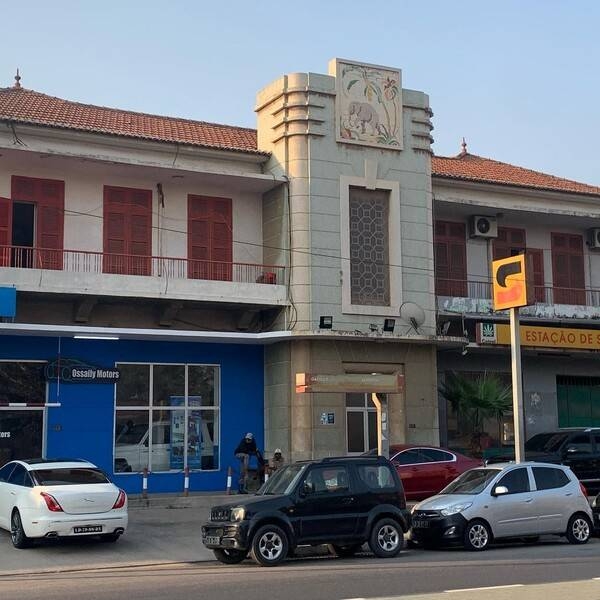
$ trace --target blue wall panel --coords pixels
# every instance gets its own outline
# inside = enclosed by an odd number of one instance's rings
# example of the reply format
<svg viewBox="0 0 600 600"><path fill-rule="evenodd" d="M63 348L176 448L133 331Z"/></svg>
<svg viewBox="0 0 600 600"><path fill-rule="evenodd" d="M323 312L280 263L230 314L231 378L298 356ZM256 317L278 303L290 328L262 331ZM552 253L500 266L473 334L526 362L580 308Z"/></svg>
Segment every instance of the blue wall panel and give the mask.
<svg viewBox="0 0 600 600"><path fill-rule="evenodd" d="M78 340L71 338L60 338L60 357L79 360L106 367L113 367L117 362L215 364L221 367L221 405L220 471L195 472L190 475L190 490L225 490L227 465L237 466L232 452L245 432L251 431L255 433L259 448L264 448L263 373L263 346L174 342ZM111 474L113 461L114 384L63 383L50 382L48 394L48 402L60 402L60 407L47 409L47 457L76 457L90 460ZM18 336L0 336L0 360L55 360L59 354L59 338ZM158 473L149 475L149 492L177 492L183 490L183 473ZM142 483L140 474L116 474L112 479L129 493L140 493Z"/></svg>

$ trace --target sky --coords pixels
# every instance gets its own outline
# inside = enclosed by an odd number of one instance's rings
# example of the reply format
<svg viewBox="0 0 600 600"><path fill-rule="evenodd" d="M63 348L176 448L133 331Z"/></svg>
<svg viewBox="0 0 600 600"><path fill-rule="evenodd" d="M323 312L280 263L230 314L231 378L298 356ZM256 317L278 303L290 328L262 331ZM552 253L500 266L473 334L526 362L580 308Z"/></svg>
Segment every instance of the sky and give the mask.
<svg viewBox="0 0 600 600"><path fill-rule="evenodd" d="M16 67L20 69L23 87L74 101L232 125L255 127L255 97L259 90L286 73L305 72L327 73L328 60L337 57L402 69L403 87L427 92L434 115L434 153L444 156L457 155L463 135L471 153L600 186L598 141L600 137L600 3L595 0L503 0L489 1L323 0L319 1L155 0L0 0L3 25L0 37L0 87L13 86Z"/></svg>

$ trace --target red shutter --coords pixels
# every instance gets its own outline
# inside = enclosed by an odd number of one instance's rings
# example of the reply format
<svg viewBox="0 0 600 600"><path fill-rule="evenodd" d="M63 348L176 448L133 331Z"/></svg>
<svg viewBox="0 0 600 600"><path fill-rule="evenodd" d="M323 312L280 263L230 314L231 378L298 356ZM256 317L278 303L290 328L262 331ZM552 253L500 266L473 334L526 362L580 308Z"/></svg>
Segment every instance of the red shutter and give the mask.
<svg viewBox="0 0 600 600"><path fill-rule="evenodd" d="M545 291L543 250L539 249L528 248L526 252L528 256L531 256L531 261L530 263L533 269L534 298L536 302L544 303L547 302L545 295Z"/></svg>
<svg viewBox="0 0 600 600"><path fill-rule="evenodd" d="M188 278L207 279L228 281L232 279L232 208L231 199L189 195L188 200Z"/></svg>
<svg viewBox="0 0 600 600"><path fill-rule="evenodd" d="M31 202L36 204L36 234L35 238L37 249L33 266L44 269L61 270L63 266L64 232L64 181L13 176L11 184L11 192L13 201Z"/></svg>
<svg viewBox="0 0 600 600"><path fill-rule="evenodd" d="M12 238L12 201L8 198L0 198L0 267L10 266L10 258Z"/></svg>
<svg viewBox="0 0 600 600"><path fill-rule="evenodd" d="M513 256L525 251L526 247L526 233L524 229L503 227L498 227L498 236L493 241L493 259L497 260Z"/></svg>
<svg viewBox="0 0 600 600"><path fill-rule="evenodd" d="M104 186L104 249L103 272L133 275L151 275L152 219L152 192L148 190L142 190Z"/></svg>
<svg viewBox="0 0 600 600"><path fill-rule="evenodd" d="M554 297L554 303L586 305L584 262L583 253L583 238L579 235L556 233L551 233Z"/></svg>
<svg viewBox="0 0 600 600"><path fill-rule="evenodd" d="M435 262L436 284L436 294L441 295L464 297L468 296L467 285L466 252L466 230L465 223L436 221L434 227Z"/></svg>

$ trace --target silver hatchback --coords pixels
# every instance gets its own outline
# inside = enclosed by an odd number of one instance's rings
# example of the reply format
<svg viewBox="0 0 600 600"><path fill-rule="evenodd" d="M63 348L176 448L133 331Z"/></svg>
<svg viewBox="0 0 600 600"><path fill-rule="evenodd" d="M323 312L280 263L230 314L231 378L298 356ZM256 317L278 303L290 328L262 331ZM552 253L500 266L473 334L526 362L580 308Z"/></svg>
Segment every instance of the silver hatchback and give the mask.
<svg viewBox="0 0 600 600"><path fill-rule="evenodd" d="M535 541L542 534L564 535L573 544L587 543L591 533L593 516L583 487L568 467L543 463L526 462L518 464L498 464L466 471L435 496L417 504L412 510L411 541L426 547L437 545L460 544L471 550L485 550L494 539L509 538L523 538L528 541Z"/></svg>

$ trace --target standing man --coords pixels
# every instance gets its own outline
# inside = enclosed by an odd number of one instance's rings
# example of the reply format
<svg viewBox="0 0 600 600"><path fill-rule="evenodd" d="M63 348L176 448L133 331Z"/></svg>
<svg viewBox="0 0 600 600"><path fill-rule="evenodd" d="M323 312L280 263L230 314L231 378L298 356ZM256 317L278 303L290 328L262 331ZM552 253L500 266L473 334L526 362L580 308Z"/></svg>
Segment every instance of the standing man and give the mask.
<svg viewBox="0 0 600 600"><path fill-rule="evenodd" d="M252 455L256 456L260 463L262 458L259 453L256 444L253 433L247 432L236 448L234 453L236 458L240 459L240 476L238 484L238 492L242 494L247 494L247 483L249 460Z"/></svg>

